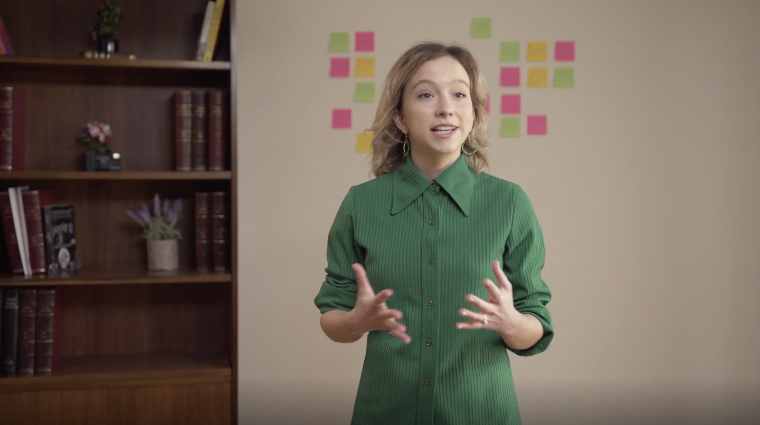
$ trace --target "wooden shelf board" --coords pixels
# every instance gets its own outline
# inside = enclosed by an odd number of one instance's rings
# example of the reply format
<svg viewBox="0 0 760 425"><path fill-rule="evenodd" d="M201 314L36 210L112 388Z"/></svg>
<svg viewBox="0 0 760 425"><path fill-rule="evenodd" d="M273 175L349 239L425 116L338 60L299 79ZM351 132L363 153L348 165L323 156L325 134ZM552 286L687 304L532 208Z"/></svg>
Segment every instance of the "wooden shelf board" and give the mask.
<svg viewBox="0 0 760 425"><path fill-rule="evenodd" d="M182 385L217 382L231 382L231 367L227 354L215 355L177 355L155 354L133 354L124 355L61 357L55 371L48 375L5 375L0 377L0 393L38 391L48 391L91 388L112 388L134 386L165 385Z"/></svg>
<svg viewBox="0 0 760 425"><path fill-rule="evenodd" d="M0 172L0 181L5 180L231 180L232 175L230 171L210 171L190 172L168 171L150 171L128 172L121 171L107 172L65 171L11 171L9 172Z"/></svg>
<svg viewBox="0 0 760 425"><path fill-rule="evenodd" d="M43 274L37 274L27 277L20 274L0 274L0 287L9 286L19 287L24 286L76 286L95 285L168 284L205 283L228 283L232 281L231 273L227 272L207 272L195 270L155 271L144 269L79 269L70 274L51 275Z"/></svg>
<svg viewBox="0 0 760 425"><path fill-rule="evenodd" d="M226 61L216 61L208 62L173 60L141 59L130 60L124 59L99 59L71 58L8 56L0 56L0 64L16 65L17 66L41 68L50 67L105 68L145 69L154 70L182 70L205 71L227 71L231 69L231 63Z"/></svg>

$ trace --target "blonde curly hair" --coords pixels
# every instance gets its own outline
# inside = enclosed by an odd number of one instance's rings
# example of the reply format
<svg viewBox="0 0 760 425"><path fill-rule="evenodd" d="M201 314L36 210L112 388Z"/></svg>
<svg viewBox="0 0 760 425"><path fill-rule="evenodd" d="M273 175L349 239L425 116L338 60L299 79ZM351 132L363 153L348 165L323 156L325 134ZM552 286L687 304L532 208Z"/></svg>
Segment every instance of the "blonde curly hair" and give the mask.
<svg viewBox="0 0 760 425"><path fill-rule="evenodd" d="M373 133L372 142L371 171L377 177L393 172L402 162L404 157L402 145L404 140L404 134L396 125L394 119L395 114L401 111L404 88L415 74L426 62L445 56L450 56L459 62L468 74L470 81L470 95L475 113L471 135L477 142L477 151L466 157L470 169L477 174L489 168L485 152L489 145L485 107L486 102L485 81L473 56L467 49L458 45L426 42L415 45L404 53L394 64L386 78L373 125L367 130ZM467 138L464 148L469 152L475 150L475 145Z"/></svg>

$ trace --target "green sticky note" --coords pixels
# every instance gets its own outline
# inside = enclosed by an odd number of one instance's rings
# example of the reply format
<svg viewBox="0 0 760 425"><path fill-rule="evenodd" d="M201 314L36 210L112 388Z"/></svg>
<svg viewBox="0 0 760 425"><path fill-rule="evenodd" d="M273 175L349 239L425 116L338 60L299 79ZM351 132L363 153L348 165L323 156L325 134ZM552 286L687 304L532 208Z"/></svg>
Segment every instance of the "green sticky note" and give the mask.
<svg viewBox="0 0 760 425"><path fill-rule="evenodd" d="M519 62L520 58L520 42L502 42L500 49L500 62Z"/></svg>
<svg viewBox="0 0 760 425"><path fill-rule="evenodd" d="M375 82L357 82L355 90L355 102L375 102Z"/></svg>
<svg viewBox="0 0 760 425"><path fill-rule="evenodd" d="M574 67L554 67L554 87L574 87Z"/></svg>
<svg viewBox="0 0 760 425"><path fill-rule="evenodd" d="M521 134L521 125L519 117L502 117L501 124L500 133L501 137L519 137Z"/></svg>
<svg viewBox="0 0 760 425"><path fill-rule="evenodd" d="M471 25L471 36L474 38L491 38L491 18L472 18Z"/></svg>
<svg viewBox="0 0 760 425"><path fill-rule="evenodd" d="M336 52L349 52L349 32L331 32L330 35L329 47L329 51Z"/></svg>

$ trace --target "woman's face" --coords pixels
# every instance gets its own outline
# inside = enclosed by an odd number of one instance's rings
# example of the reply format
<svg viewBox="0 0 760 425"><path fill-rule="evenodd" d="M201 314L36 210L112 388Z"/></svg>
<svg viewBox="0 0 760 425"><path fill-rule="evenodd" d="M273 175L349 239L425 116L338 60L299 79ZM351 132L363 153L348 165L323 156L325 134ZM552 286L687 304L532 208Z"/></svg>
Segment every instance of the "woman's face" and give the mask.
<svg viewBox="0 0 760 425"><path fill-rule="evenodd" d="M398 112L395 118L397 126L409 136L412 154L417 158L423 156L435 161L446 160L454 161L459 155L461 146L471 131L475 117L468 74L459 62L451 56L445 56L427 62L422 66L405 86L402 103L402 111Z"/></svg>

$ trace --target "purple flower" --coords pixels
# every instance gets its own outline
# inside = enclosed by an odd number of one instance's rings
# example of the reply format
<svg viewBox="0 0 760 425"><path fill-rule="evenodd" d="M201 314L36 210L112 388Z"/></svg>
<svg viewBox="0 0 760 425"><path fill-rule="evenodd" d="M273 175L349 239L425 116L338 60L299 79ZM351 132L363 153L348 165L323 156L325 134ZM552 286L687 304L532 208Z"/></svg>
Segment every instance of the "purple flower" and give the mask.
<svg viewBox="0 0 760 425"><path fill-rule="evenodd" d="M139 224L143 226L144 226L147 224L142 221L138 215L133 212L134 211L129 210L128 212L127 210L127 215Z"/></svg>
<svg viewBox="0 0 760 425"><path fill-rule="evenodd" d="M142 208L138 212L139 217L147 223L151 223L152 221L150 214L150 213L146 204L142 204Z"/></svg>

